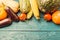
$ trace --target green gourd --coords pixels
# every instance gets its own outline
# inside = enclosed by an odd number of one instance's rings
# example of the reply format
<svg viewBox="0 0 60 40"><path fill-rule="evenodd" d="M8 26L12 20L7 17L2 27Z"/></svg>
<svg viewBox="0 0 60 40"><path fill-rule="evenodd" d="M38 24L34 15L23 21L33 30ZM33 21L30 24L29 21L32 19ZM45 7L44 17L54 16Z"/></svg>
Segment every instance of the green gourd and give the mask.
<svg viewBox="0 0 60 40"><path fill-rule="evenodd" d="M20 11L25 13L29 12L31 8L29 0L19 0L20 6Z"/></svg>
<svg viewBox="0 0 60 40"><path fill-rule="evenodd" d="M60 6L60 0L37 0L38 2L39 7L40 11L44 12L48 12L46 11L50 12L55 9L58 9Z"/></svg>

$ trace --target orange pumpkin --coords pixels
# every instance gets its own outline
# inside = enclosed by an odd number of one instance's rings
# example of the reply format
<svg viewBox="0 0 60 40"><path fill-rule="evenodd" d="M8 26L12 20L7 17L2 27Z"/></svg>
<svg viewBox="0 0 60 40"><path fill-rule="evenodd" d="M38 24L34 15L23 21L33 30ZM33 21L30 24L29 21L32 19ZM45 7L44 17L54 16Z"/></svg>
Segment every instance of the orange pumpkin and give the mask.
<svg viewBox="0 0 60 40"><path fill-rule="evenodd" d="M60 11L57 11L53 13L52 16L52 21L56 24L60 24Z"/></svg>
<svg viewBox="0 0 60 40"><path fill-rule="evenodd" d="M5 10L4 11L4 7L0 7L0 20L2 20L6 18L7 16L7 14Z"/></svg>

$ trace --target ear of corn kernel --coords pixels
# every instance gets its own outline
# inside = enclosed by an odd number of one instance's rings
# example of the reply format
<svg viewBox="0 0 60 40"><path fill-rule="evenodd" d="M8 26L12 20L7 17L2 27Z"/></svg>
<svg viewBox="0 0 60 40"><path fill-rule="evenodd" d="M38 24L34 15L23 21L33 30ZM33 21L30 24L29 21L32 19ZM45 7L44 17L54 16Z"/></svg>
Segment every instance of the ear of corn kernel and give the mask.
<svg viewBox="0 0 60 40"><path fill-rule="evenodd" d="M40 19L39 11L38 7L37 0L30 0L30 4L31 4L32 11L36 19Z"/></svg>
<svg viewBox="0 0 60 40"><path fill-rule="evenodd" d="M31 18L33 14L32 10L29 10L31 11L27 13L27 19L30 19Z"/></svg>

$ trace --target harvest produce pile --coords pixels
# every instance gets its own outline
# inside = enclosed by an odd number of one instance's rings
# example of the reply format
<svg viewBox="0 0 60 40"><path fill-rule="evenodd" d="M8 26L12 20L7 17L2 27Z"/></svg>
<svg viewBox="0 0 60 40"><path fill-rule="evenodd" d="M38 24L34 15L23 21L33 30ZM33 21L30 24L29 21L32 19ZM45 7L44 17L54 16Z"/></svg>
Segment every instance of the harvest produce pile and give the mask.
<svg viewBox="0 0 60 40"><path fill-rule="evenodd" d="M51 21L55 23L56 24L60 24L60 10L58 10L60 7L60 0L19 0L19 2L18 2L14 0L0 0L0 27L3 27L9 25L14 21L16 22L23 21L31 19L32 16L33 18L33 16L38 20L40 20L40 15L42 11L44 14L44 20L49 21ZM17 15L19 10L20 10L20 14L18 15Z"/></svg>

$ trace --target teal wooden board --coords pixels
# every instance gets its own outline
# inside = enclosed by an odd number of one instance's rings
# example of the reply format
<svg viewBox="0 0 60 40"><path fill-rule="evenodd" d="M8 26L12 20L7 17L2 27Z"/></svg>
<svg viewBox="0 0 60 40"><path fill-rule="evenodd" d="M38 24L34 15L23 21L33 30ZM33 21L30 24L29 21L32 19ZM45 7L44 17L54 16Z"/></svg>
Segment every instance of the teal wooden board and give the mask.
<svg viewBox="0 0 60 40"><path fill-rule="evenodd" d="M0 33L0 40L60 40L60 35L59 37L60 33L60 32L20 32L14 31L16 32L10 31L5 31L4 33L4 31Z"/></svg>

